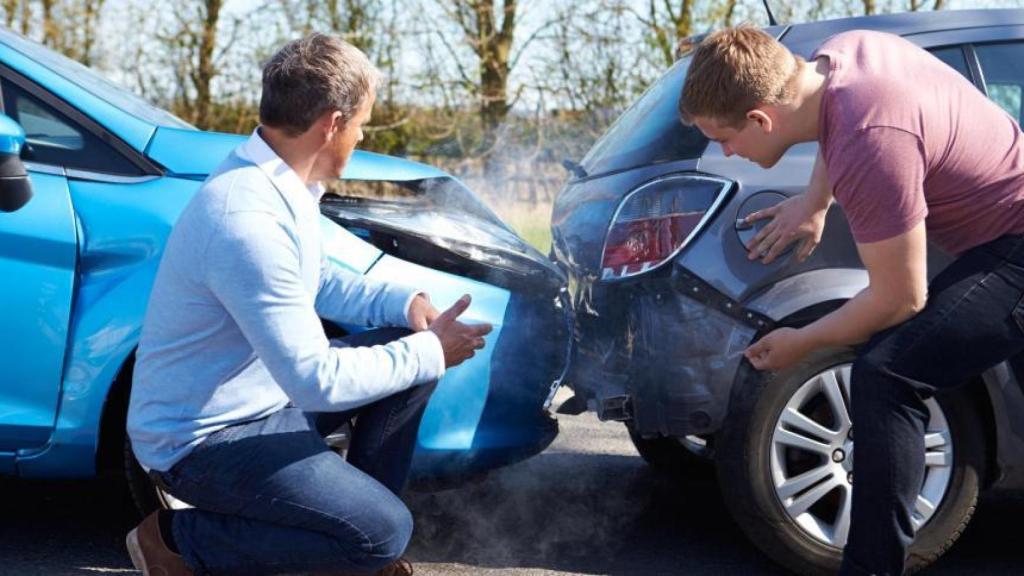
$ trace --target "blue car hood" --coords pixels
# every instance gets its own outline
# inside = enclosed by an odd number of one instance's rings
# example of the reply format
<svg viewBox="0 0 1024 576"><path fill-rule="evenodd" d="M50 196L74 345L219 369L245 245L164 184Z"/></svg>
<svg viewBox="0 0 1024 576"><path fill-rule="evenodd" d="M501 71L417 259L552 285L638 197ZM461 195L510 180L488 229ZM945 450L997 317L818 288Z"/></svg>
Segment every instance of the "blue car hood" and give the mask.
<svg viewBox="0 0 1024 576"><path fill-rule="evenodd" d="M146 150L146 155L175 175L180 176L206 178L228 155L232 150L247 140L249 136L164 127L159 127L155 132ZM433 167L407 160L363 151L355 151L343 175L344 179L404 181L447 176L445 172Z"/></svg>

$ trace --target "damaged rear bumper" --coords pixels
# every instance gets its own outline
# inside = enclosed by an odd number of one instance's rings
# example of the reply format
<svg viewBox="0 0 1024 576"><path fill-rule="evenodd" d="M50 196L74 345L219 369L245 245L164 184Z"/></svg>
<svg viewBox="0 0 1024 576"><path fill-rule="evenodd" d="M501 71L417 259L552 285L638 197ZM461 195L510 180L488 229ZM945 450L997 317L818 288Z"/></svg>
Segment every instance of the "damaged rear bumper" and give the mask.
<svg viewBox="0 0 1024 576"><path fill-rule="evenodd" d="M566 411L592 410L603 420L626 421L639 435L679 437L717 432L727 413L730 394L743 352L757 333L771 329L772 321L728 299L679 266L672 266L670 272L627 282L582 282L575 291L576 321L572 362L566 379L577 395Z"/></svg>

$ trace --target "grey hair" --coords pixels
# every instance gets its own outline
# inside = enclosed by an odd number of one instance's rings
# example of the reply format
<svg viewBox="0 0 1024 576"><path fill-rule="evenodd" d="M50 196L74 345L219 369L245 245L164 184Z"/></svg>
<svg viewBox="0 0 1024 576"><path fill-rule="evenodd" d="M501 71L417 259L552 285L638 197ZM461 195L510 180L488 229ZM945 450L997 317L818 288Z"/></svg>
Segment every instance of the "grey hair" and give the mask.
<svg viewBox="0 0 1024 576"><path fill-rule="evenodd" d="M261 124L284 130L290 136L297 136L307 131L323 113L338 110L346 121L352 118L369 95L375 90L381 75L364 53L340 38L320 33L312 33L303 38L289 42L272 56L265 64L262 71L262 92L259 111Z"/></svg>

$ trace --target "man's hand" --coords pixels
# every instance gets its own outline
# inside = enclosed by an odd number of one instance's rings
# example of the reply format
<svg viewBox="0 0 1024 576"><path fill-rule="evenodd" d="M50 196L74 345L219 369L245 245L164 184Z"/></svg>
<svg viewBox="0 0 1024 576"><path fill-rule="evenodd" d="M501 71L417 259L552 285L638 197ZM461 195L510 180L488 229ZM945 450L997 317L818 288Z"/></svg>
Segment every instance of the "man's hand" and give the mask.
<svg viewBox="0 0 1024 576"><path fill-rule="evenodd" d="M456 320L468 307L471 301L471 296L467 294L462 297L451 307L443 312L429 325L429 329L435 333L440 341L443 348L446 368L456 366L474 356L476 350L482 349L485 344L484 336L492 331L491 324L466 325Z"/></svg>
<svg viewBox="0 0 1024 576"><path fill-rule="evenodd" d="M798 263L804 261L820 243L825 223L828 206L823 207L806 194L802 194L787 199L774 206L753 213L746 217L746 221L750 223L767 218L773 219L762 228L747 246L749 251L748 258L752 260L762 258L764 264L769 264L793 242L803 240L796 254Z"/></svg>
<svg viewBox="0 0 1024 576"><path fill-rule="evenodd" d="M798 263L804 261L814 250L820 242L827 212L833 201L833 197L826 163L819 148L807 188L803 194L788 199L775 206L750 215L745 219L749 223L766 218L773 218L752 240L747 247L750 252L748 256L752 260L762 257L765 264L769 264L793 242L803 240L796 254Z"/></svg>
<svg viewBox="0 0 1024 576"><path fill-rule="evenodd" d="M418 332L426 330L435 319L439 316L440 312L433 306L428 295L424 293L420 293L414 297L409 307L408 314L408 327L414 331Z"/></svg>
<svg viewBox="0 0 1024 576"><path fill-rule="evenodd" d="M792 328L779 328L767 334L753 344L743 354L757 370L763 370L778 371L789 367L803 359L813 348L811 344L800 330Z"/></svg>

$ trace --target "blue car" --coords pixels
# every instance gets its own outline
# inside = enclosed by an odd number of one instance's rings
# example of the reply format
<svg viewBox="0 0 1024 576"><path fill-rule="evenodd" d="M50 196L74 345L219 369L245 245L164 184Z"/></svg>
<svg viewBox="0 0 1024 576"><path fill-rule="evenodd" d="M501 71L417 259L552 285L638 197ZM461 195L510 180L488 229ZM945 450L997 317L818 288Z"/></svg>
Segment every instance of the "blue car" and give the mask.
<svg viewBox="0 0 1024 576"><path fill-rule="evenodd" d="M109 83L85 67L11 32L0 31L0 84L4 116L0 118L0 350L0 474L39 478L91 476L109 470L125 471L142 506L154 505L154 492L126 449L124 427L134 356L149 295L168 233L203 180L245 136L203 132ZM322 206L325 250L335 264L375 278L399 281L426 290L441 310L467 292L474 300L464 319L494 324L485 349L444 376L423 417L413 469L414 480L448 483L535 455L553 441L558 427L546 408L565 366L569 339L563 275L542 255L528 245L460 183L439 169L396 158L358 151ZM365 327L324 324L329 336L353 332Z"/></svg>

